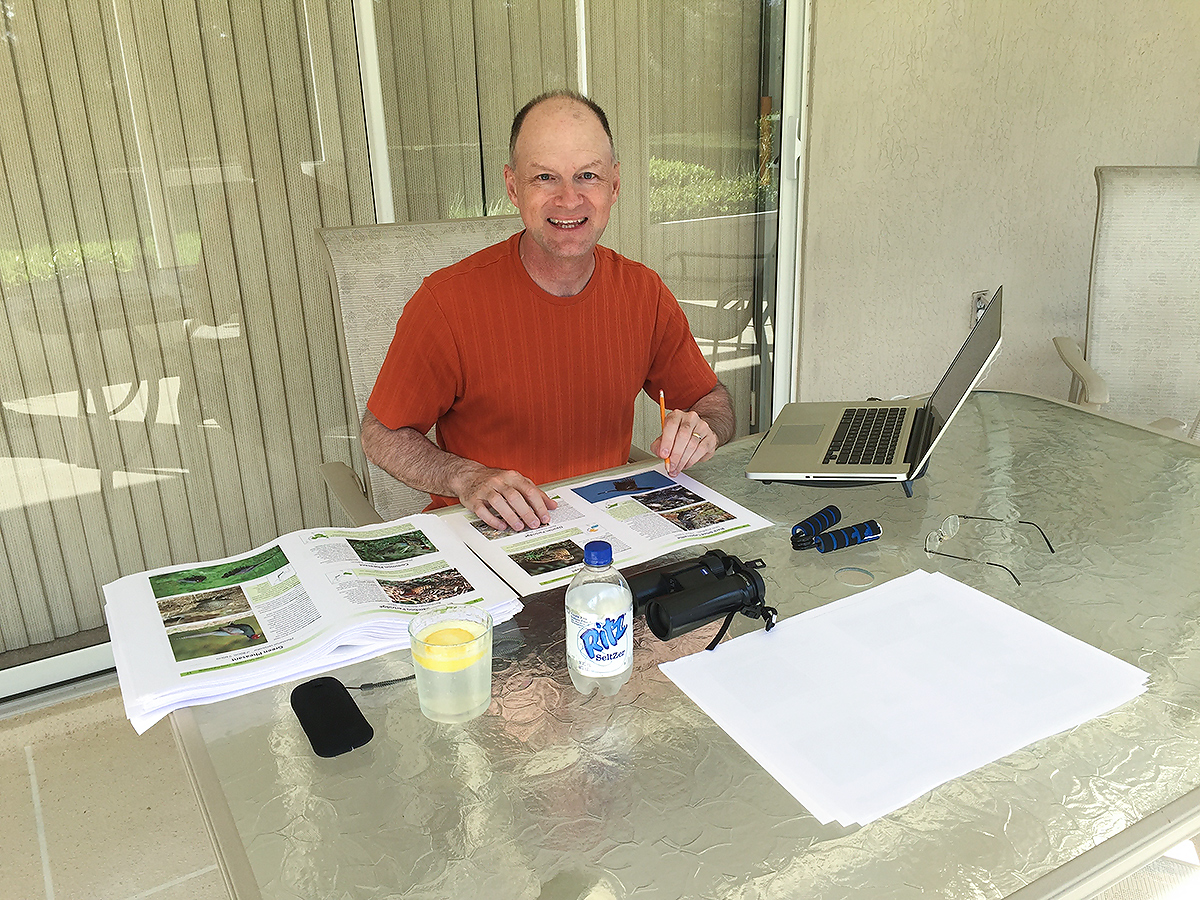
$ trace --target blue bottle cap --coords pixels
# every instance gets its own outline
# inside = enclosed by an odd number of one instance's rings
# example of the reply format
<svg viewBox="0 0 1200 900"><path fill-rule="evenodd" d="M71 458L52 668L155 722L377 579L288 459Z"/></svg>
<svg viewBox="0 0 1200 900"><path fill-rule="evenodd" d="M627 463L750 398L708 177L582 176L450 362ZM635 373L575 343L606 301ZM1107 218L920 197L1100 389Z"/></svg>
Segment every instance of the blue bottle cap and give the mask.
<svg viewBox="0 0 1200 900"><path fill-rule="evenodd" d="M591 541L586 544L584 548L584 561L586 565L594 567L600 567L610 565L612 561L612 549L610 544L605 541Z"/></svg>

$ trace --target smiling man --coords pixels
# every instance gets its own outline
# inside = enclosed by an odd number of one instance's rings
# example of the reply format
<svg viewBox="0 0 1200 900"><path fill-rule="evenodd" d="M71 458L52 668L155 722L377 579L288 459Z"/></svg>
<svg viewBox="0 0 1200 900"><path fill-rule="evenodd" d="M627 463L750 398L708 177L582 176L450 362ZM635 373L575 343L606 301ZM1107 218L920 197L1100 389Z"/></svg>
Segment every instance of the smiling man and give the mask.
<svg viewBox="0 0 1200 900"><path fill-rule="evenodd" d="M620 190L620 172L607 119L598 105L572 92L552 92L531 100L514 119L504 176L508 195L521 214L525 230L428 277L405 306L362 422L362 444L369 459L406 484L431 493L431 508L460 502L492 527L519 530L547 522L555 503L536 485L622 464L629 453L636 395L643 390L657 401L661 389L672 407L652 452L670 461L673 474L710 457L735 431L731 400L698 349L679 305L655 272L598 244ZM436 446L424 436L436 422Z"/></svg>

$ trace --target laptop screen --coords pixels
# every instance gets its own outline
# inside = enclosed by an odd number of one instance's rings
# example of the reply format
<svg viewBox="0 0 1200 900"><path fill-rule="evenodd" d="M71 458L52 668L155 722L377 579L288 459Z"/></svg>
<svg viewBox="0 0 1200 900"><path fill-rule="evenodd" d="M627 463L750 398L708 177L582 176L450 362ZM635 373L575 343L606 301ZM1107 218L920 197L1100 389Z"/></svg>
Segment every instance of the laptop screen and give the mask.
<svg viewBox="0 0 1200 900"><path fill-rule="evenodd" d="M1001 321L1002 317L1001 288L997 289L982 316L976 323L963 346L927 402L926 410L932 421L931 437L936 437L949 419L953 416L976 382L1001 340Z"/></svg>

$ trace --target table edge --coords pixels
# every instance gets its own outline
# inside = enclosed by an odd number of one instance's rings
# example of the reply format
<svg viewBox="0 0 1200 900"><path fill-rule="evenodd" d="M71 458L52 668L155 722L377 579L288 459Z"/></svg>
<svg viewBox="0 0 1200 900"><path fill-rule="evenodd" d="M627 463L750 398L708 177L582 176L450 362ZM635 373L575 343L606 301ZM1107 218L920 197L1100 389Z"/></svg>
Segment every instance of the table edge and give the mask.
<svg viewBox="0 0 1200 900"><path fill-rule="evenodd" d="M181 708L171 712L168 717L185 770L197 799L199 808L215 854L217 867L221 874L230 900L261 900L261 894L253 870L213 764L191 709Z"/></svg>
<svg viewBox="0 0 1200 900"><path fill-rule="evenodd" d="M1081 900L1093 897L1164 854L1168 849L1200 832L1200 787L1197 787L1028 884L1009 895L1007 900Z"/></svg>

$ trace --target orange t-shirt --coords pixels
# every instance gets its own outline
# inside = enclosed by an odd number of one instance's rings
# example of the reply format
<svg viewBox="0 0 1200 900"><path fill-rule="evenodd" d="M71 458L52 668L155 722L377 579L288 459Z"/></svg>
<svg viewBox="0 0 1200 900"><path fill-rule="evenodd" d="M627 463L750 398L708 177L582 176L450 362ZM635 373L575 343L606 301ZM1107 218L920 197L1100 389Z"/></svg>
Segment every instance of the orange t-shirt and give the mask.
<svg viewBox="0 0 1200 900"><path fill-rule="evenodd" d="M491 467L516 470L539 484L624 464L630 447L636 394L644 388L656 401L661 388L670 407L687 409L714 388L717 379L696 344L679 304L654 271L598 245L595 272L581 294L558 298L536 286L517 255L520 233L427 277L405 306L367 408L388 428L412 427L424 434L436 423L438 444L445 450ZM434 495L433 507L458 502Z"/></svg>

